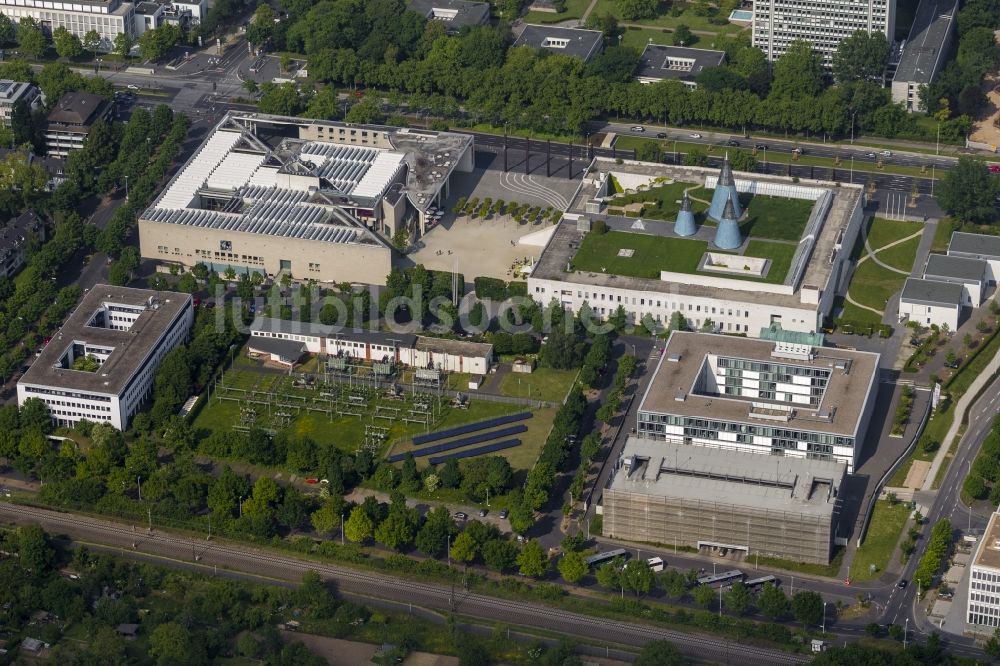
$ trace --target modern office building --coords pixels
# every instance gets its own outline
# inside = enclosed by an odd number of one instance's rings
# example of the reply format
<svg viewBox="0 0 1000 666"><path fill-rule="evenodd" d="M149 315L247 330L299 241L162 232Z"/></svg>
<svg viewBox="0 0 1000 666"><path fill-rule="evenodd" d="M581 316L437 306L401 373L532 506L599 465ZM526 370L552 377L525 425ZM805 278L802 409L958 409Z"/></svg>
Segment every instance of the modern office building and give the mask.
<svg viewBox="0 0 1000 666"><path fill-rule="evenodd" d="M923 274L925 280L954 283L962 285L964 294L962 303L967 306L978 307L982 302L986 282L987 264L985 260L938 254L929 254Z"/></svg>
<svg viewBox="0 0 1000 666"><path fill-rule="evenodd" d="M117 0L76 0L69 2L46 0L0 0L0 11L17 24L23 17L31 17L39 23L45 32L51 34L56 28L63 27L82 40L86 33L93 30L101 36L101 50L111 52L116 35L123 33L134 36L134 3Z"/></svg>
<svg viewBox="0 0 1000 666"><path fill-rule="evenodd" d="M121 430L127 429L131 420L151 394L155 372L164 356L187 339L193 319L192 296L184 294L102 285L96 285L84 297L82 301L19 381L17 387L19 406L31 397L42 400L48 407L53 423L59 426L71 426L82 419L108 423Z"/></svg>
<svg viewBox="0 0 1000 666"><path fill-rule="evenodd" d="M603 33L599 31L555 26L527 24L514 43L514 47L524 46L551 51L551 52L578 58L587 61L602 50L603 44Z"/></svg>
<svg viewBox="0 0 1000 666"><path fill-rule="evenodd" d="M37 248L45 241L47 233L46 223L30 208L0 229L0 277L11 279L17 274L25 263L27 252L30 248Z"/></svg>
<svg viewBox="0 0 1000 666"><path fill-rule="evenodd" d="M882 32L891 45L894 36L896 0L818 0L814 2L801 2L797 0L754 0L752 45L763 50L770 61L776 60L784 53L791 42L804 39L829 62L841 41L858 30L863 30L869 33Z"/></svg>
<svg viewBox="0 0 1000 666"><path fill-rule="evenodd" d="M637 431L640 437L682 444L787 457L837 461L845 464L851 472L867 431L878 387L878 354L815 346L804 336L789 337L786 331L779 341L673 331L639 405Z"/></svg>
<svg viewBox="0 0 1000 666"><path fill-rule="evenodd" d="M1000 626L1000 511L994 511L984 533L980 538L971 562L967 608L967 622L971 625L994 628Z"/></svg>
<svg viewBox="0 0 1000 666"><path fill-rule="evenodd" d="M11 115L16 104L23 101L29 110L33 110L39 107L42 101L39 89L33 83L19 82L8 80L0 80L0 125L11 127Z"/></svg>
<svg viewBox="0 0 1000 666"><path fill-rule="evenodd" d="M488 24L490 14L490 5L486 2L478 2L467 0L411 0L408 6L409 10L419 14L428 20L442 22L445 26L447 31L452 34L459 32L462 28Z"/></svg>
<svg viewBox="0 0 1000 666"><path fill-rule="evenodd" d="M668 80L678 80L691 89L697 87L696 78L706 69L721 66L725 60L725 52L712 50L660 45L649 43L645 48L638 63L635 75L637 81L645 84Z"/></svg>
<svg viewBox="0 0 1000 666"><path fill-rule="evenodd" d="M48 155L66 157L70 151L81 149L86 138L94 124L102 120L107 121L112 118L115 105L100 96L85 92L68 92L62 96L48 116L44 134Z"/></svg>
<svg viewBox="0 0 1000 666"><path fill-rule="evenodd" d="M925 279L907 278L900 296L899 321L913 321L922 326L935 325L939 327L947 325L953 332L958 328L961 317L962 305L965 300L965 291L962 284L954 282L946 282Z"/></svg>
<svg viewBox="0 0 1000 666"><path fill-rule="evenodd" d="M985 261L987 265L987 278L989 286L995 286L1000 278L1000 236L987 235L962 232L953 232L949 245L948 252L949 256L979 259Z"/></svg>
<svg viewBox="0 0 1000 666"><path fill-rule="evenodd" d="M826 565L829 561L841 511L838 495L847 466L838 461L797 458L777 458L739 451L720 451L673 441L662 441L630 436L602 497L603 535L608 538L688 547L719 554L742 554L747 559L757 555Z"/></svg>
<svg viewBox="0 0 1000 666"><path fill-rule="evenodd" d="M141 256L188 269L201 262L220 272L230 267L238 272L285 273L302 280L383 284L392 266L392 248L388 240L400 229L413 235L425 232L439 220L453 171L470 172L473 167L473 139L467 135L404 128L358 125L252 113L229 112L207 135L205 140L139 220Z"/></svg>
<svg viewBox="0 0 1000 666"><path fill-rule="evenodd" d="M612 181L631 193L654 188L671 181L714 190L719 186L719 168L685 167L598 158L593 161L562 219L532 269L528 279L529 295L544 306L554 299L575 313L586 302L596 317L607 318L622 306L629 321L636 324L648 318L664 328L676 312L685 318L689 328L699 329L707 323L717 332L753 335L777 322L786 330L809 333L821 330L825 318L831 315L836 294L845 287L851 268L850 253L862 225L865 196L862 186L740 173L735 173L732 186L738 193L811 201L804 229L783 279L767 278L776 265L765 258L743 256L748 245L745 238L737 256L713 250L716 229L708 225L683 226L678 235L671 220L641 220L614 211ZM663 236L693 252L703 251L696 271L679 264L675 254L662 253L649 270L658 270L658 277L638 272L629 275L617 274L609 267L587 266L585 271L573 262L597 219L618 238L623 234L635 234L637 247L647 246L650 235ZM635 261L650 261L636 254ZM702 242L700 250L693 243Z"/></svg>
<svg viewBox="0 0 1000 666"><path fill-rule="evenodd" d="M955 21L958 11L958 0L920 0L909 35L900 52L891 85L892 102L903 103L908 111L918 111L920 106L919 89L933 81L943 66L950 50L955 28Z"/></svg>

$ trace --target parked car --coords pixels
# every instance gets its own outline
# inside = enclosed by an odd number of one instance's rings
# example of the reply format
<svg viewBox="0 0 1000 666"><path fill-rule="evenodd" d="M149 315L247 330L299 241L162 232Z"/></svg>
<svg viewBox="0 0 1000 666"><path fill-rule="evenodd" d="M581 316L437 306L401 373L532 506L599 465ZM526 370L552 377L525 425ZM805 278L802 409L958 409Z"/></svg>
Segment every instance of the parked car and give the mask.
<svg viewBox="0 0 1000 666"><path fill-rule="evenodd" d="M504 508L499 513L499 518L504 519L508 517L509 513L508 509Z"/></svg>
<svg viewBox="0 0 1000 666"><path fill-rule="evenodd" d="M466 513L459 511L453 514L454 518L459 521L463 521L467 520L468 516Z"/></svg>
<svg viewBox="0 0 1000 666"><path fill-rule="evenodd" d="M130 90L138 91L139 89L139 87L137 85L133 84L128 84L127 87Z"/></svg>
<svg viewBox="0 0 1000 666"><path fill-rule="evenodd" d="M479 512L479 517L483 517L487 516L489 510L485 508L481 508Z"/></svg>
<svg viewBox="0 0 1000 666"><path fill-rule="evenodd" d="M631 132L641 133L645 132L645 128L642 126L635 126L631 127Z"/></svg>
<svg viewBox="0 0 1000 666"><path fill-rule="evenodd" d="M994 165L989 165L989 171L992 173L1000 173L1000 165L992 164Z"/></svg>

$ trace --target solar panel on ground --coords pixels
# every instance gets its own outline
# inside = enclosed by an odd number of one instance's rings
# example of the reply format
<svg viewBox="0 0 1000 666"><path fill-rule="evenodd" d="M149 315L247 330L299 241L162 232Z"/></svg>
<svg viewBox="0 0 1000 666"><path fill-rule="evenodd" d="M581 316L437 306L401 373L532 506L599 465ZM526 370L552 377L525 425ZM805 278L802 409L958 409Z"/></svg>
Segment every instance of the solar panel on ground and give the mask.
<svg viewBox="0 0 1000 666"><path fill-rule="evenodd" d="M416 457L420 457L487 441L524 432L529 428L522 424L484 433L474 435L410 452ZM403 460L407 454L401 453L389 457L387 461L391 463Z"/></svg>
<svg viewBox="0 0 1000 666"><path fill-rule="evenodd" d="M429 458L428 463L435 465L449 459L458 459L477 456L521 445L521 440L517 439L510 439L463 451L456 452L440 456L436 456Z"/></svg>
<svg viewBox="0 0 1000 666"><path fill-rule="evenodd" d="M415 445L419 445L434 441L468 433L531 418L532 412L522 412L520 413L498 417L453 428L422 435L414 436L411 442Z"/></svg>

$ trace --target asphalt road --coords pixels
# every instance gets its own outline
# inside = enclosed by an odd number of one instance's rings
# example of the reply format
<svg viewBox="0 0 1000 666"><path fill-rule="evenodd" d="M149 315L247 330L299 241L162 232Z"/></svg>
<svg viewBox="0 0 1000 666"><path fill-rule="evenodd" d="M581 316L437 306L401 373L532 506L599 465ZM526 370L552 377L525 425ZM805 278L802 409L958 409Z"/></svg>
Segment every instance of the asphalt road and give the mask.
<svg viewBox="0 0 1000 666"><path fill-rule="evenodd" d="M805 657L775 650L735 643L709 635L681 633L644 624L597 618L525 602L499 599L431 583L425 583L304 560L288 555L257 550L237 543L191 539L156 530L149 532L142 526L129 526L105 520L1 502L0 518L18 524L36 524L56 535L66 535L76 542L119 546L120 551L158 557L161 563L189 565L197 561L203 566L246 572L277 580L298 580L306 570L315 570L324 578L335 582L339 589L363 595L445 610L483 619L545 630L567 635L606 641L638 648L652 640L668 639L690 656L716 663L735 663L766 666L804 663Z"/></svg>

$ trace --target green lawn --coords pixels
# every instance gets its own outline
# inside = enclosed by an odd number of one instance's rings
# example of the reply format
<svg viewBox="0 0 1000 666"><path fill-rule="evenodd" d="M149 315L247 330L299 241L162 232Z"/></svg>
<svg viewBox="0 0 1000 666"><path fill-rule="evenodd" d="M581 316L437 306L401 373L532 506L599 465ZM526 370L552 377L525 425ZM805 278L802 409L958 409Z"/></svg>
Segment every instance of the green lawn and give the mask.
<svg viewBox="0 0 1000 666"><path fill-rule="evenodd" d="M909 272L912 268L921 240L919 236L884 250L878 251L876 256L885 263L895 268Z"/></svg>
<svg viewBox="0 0 1000 666"><path fill-rule="evenodd" d="M849 579L860 581L876 578L884 572L887 566L911 512L904 503L898 503L892 507L888 500L877 500L876 505L866 537L862 545L856 552L850 567ZM877 568L873 574L869 569L873 563Z"/></svg>
<svg viewBox="0 0 1000 666"><path fill-rule="evenodd" d="M621 209L630 204L639 203L644 204L636 216L646 219L653 219L673 222L679 212L681 199L685 190L689 190L689 195L692 199L692 209L700 222L703 217L703 213L708 209L708 204L704 201L710 201L713 192L693 183L683 182L675 182L661 185L655 185L646 190L616 197L607 203L609 209Z"/></svg>
<svg viewBox="0 0 1000 666"><path fill-rule="evenodd" d="M902 288L906 276L887 270L869 259L857 267L851 282L848 292L855 301L881 311L885 308L886 303L891 296Z"/></svg>
<svg viewBox="0 0 1000 666"><path fill-rule="evenodd" d="M515 373L511 372L504 376L499 388L501 394L516 397L527 397L554 402L562 402L576 378L577 370L562 370L544 367L538 367L531 374Z"/></svg>
<svg viewBox="0 0 1000 666"><path fill-rule="evenodd" d="M763 238L798 242L801 238L813 206L813 201L769 196L743 194L739 199L748 213L746 220L739 225L744 237Z"/></svg>
<svg viewBox="0 0 1000 666"><path fill-rule="evenodd" d="M661 45L672 45L672 31L668 29L660 29L629 27L622 32L622 46L630 47L635 49L641 53L649 43Z"/></svg>
<svg viewBox="0 0 1000 666"><path fill-rule="evenodd" d="M670 10L673 3L661 2L657 16L649 19L634 20L627 22L652 27L673 28L681 24L687 25L692 31L709 32L715 34L734 34L746 29L740 25L728 23L721 25L710 24L708 16L698 16L691 5L686 6L679 16L672 16ZM621 19L616 0L598 0L592 12L593 16L602 16L610 14L618 18L620 22L625 22ZM698 41L686 46L696 46L700 48L711 48L712 38L704 35L699 36Z"/></svg>
<svg viewBox="0 0 1000 666"><path fill-rule="evenodd" d="M658 279L661 271L719 276L719 273L697 271L702 256L710 248L706 241L613 231L604 234L587 234L572 261L575 270L593 272L604 272L617 275ZM796 246L789 244L752 240L748 245L746 256L770 258L773 263L764 281L749 277L725 275L733 279L743 279L775 284L784 282ZM632 249L635 253L630 257L618 256L619 249Z"/></svg>
<svg viewBox="0 0 1000 666"><path fill-rule="evenodd" d="M916 222L898 221L879 218L874 218L868 223L867 234L869 244L872 250L876 250L898 240L908 237L923 229L923 224ZM883 258L882 253L878 257Z"/></svg>
<svg viewBox="0 0 1000 666"><path fill-rule="evenodd" d="M857 307L851 303L844 301L840 317L842 320L864 324L869 324L876 326L882 324L882 318L878 315L868 310Z"/></svg>
<svg viewBox="0 0 1000 666"><path fill-rule="evenodd" d="M530 24L546 24L557 23L571 19L581 19L591 0L567 0L566 3L567 8L565 12L559 13L532 11L528 12L523 18L524 22Z"/></svg>

